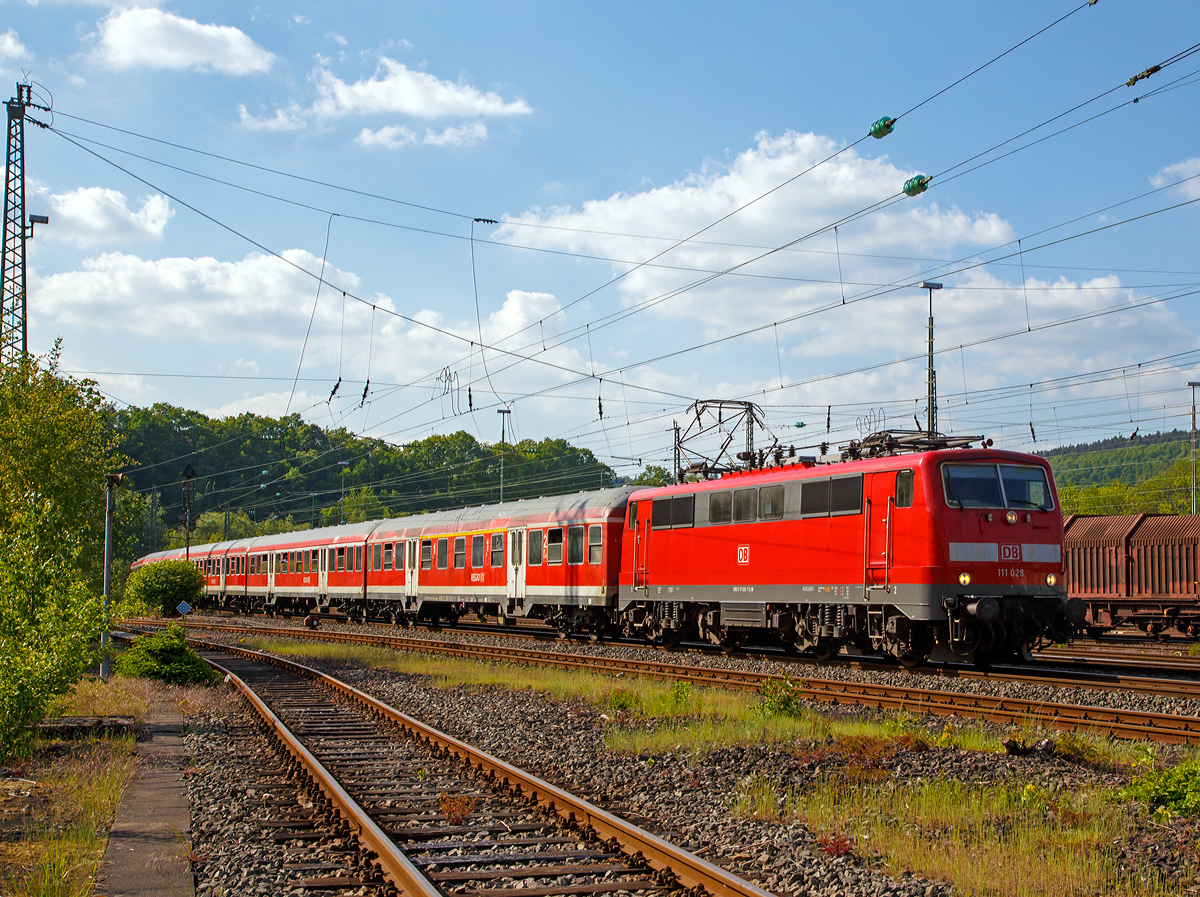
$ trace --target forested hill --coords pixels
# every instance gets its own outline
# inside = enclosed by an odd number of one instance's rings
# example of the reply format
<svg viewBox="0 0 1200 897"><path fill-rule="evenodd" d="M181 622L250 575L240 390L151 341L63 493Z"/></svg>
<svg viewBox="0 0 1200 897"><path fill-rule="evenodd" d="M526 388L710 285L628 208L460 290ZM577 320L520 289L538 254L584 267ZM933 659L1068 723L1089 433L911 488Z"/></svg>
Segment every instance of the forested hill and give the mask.
<svg viewBox="0 0 1200 897"><path fill-rule="evenodd" d="M1051 463L1058 486L1101 486L1113 481L1132 486L1162 474L1175 463L1189 456L1191 435L1189 431L1172 430L1127 438L1119 437L1086 444L1064 446L1040 453Z"/></svg>
<svg viewBox="0 0 1200 897"><path fill-rule="evenodd" d="M189 464L195 473L196 517L202 517L203 529L192 538L199 543L214 537L248 535L245 529L290 528L323 523L350 522L498 501L500 494L501 445L483 445L466 432L434 436L398 447L340 430L325 430L294 415L277 419L248 414L220 419L160 403L150 408L130 408L115 412L115 426L122 437L119 450L131 460L125 483L147 497L151 487L158 487L158 510L145 542L176 541L167 530L177 527L181 516L180 475ZM613 486L615 473L589 451L557 438L539 441L526 440L503 447L504 499L509 500Z"/></svg>

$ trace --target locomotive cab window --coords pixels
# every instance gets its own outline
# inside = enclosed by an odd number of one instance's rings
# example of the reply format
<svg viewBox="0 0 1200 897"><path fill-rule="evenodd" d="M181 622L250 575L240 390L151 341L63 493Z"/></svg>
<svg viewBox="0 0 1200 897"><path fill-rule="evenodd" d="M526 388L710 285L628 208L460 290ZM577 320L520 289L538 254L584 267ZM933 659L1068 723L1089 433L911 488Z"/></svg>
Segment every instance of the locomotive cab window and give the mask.
<svg viewBox="0 0 1200 897"><path fill-rule="evenodd" d="M553 565L558 565L562 563L563 541L563 533L562 528L553 528L548 530L547 547L547 563Z"/></svg>
<svg viewBox="0 0 1200 897"><path fill-rule="evenodd" d="M490 537L491 542L490 557L491 566L494 568L499 568L504 566L504 535L501 533L493 533Z"/></svg>
<svg viewBox="0 0 1200 897"><path fill-rule="evenodd" d="M1052 510L1053 503L1045 473L1041 467L1030 465L946 464L942 468L946 502L950 507L965 508L1014 508Z"/></svg>
<svg viewBox="0 0 1200 897"><path fill-rule="evenodd" d="M588 564L601 564L603 557L603 527L597 524L589 526L588 531Z"/></svg>
<svg viewBox="0 0 1200 897"><path fill-rule="evenodd" d="M577 565L584 563L585 552L584 548L585 542L585 526L572 526L568 528L568 564Z"/></svg>
<svg viewBox="0 0 1200 897"><path fill-rule="evenodd" d="M477 569L482 569L485 565L486 543L486 536L481 534L472 536L472 554L471 567Z"/></svg>
<svg viewBox="0 0 1200 897"><path fill-rule="evenodd" d="M638 502L632 502L629 504L628 517L628 528L632 530L636 529L637 524Z"/></svg>
<svg viewBox="0 0 1200 897"><path fill-rule="evenodd" d="M533 530L528 533L528 566L540 566L543 561L543 532L540 530Z"/></svg>
<svg viewBox="0 0 1200 897"><path fill-rule="evenodd" d="M432 541L427 539L421 541L421 562L420 566L422 570L428 570L432 568Z"/></svg>
<svg viewBox="0 0 1200 897"><path fill-rule="evenodd" d="M438 569L447 569L448 565L449 549L448 538L437 539L437 565Z"/></svg>
<svg viewBox="0 0 1200 897"><path fill-rule="evenodd" d="M914 470L902 470L897 473L895 495L895 504L897 508L907 508L913 506L914 490Z"/></svg>
<svg viewBox="0 0 1200 897"><path fill-rule="evenodd" d="M731 522L732 516L733 499L731 492L714 492L709 495L709 506L708 519L710 524L722 524Z"/></svg>

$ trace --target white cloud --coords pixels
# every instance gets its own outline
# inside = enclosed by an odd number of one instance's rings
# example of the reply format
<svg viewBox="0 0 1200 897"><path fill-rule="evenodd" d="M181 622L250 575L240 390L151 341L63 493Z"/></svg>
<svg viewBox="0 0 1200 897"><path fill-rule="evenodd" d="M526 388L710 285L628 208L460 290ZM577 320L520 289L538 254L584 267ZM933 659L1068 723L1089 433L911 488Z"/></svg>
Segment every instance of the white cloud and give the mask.
<svg viewBox="0 0 1200 897"><path fill-rule="evenodd" d="M302 390L297 391L293 397L290 391L272 392L243 398L231 401L216 407L204 409L200 412L211 418L233 417L248 413L280 418L288 411L290 399L290 411L294 413L308 408L317 402L323 400L323 396L313 396Z"/></svg>
<svg viewBox="0 0 1200 897"><path fill-rule="evenodd" d="M249 113L244 104L239 106L239 115L242 126L250 130L282 131L299 130L306 126L298 108L294 106L287 109L277 108L273 117L266 118L257 117Z"/></svg>
<svg viewBox="0 0 1200 897"><path fill-rule="evenodd" d="M417 143L416 133L406 126L396 126L386 126L374 131L364 127L356 139L359 144L365 146L379 146L393 150Z"/></svg>
<svg viewBox="0 0 1200 897"><path fill-rule="evenodd" d="M290 18L293 23L303 25L310 24L312 20L301 14L297 13Z"/></svg>
<svg viewBox="0 0 1200 897"><path fill-rule="evenodd" d="M401 63L383 56L373 77L347 84L324 66L319 66L313 75L317 83L318 97L311 110L321 117L338 117L350 114L399 113L425 118L433 118L450 115L461 116L504 116L528 114L533 111L523 99L506 101L496 92L484 93L468 84L446 81L424 72L411 70Z"/></svg>
<svg viewBox="0 0 1200 897"><path fill-rule="evenodd" d="M392 150L418 143L439 146L449 145L460 146L471 146L487 138L487 127L479 121L459 127L448 126L439 133L427 128L423 139L419 139L413 130L405 126L386 126L374 131L364 127L357 138L357 142L364 146L380 146Z"/></svg>
<svg viewBox="0 0 1200 897"><path fill-rule="evenodd" d="M1200 157L1191 157L1183 161L1164 167L1155 175L1151 177L1151 183L1157 188L1189 178L1195 178L1181 184L1176 188L1175 192L1187 199L1200 198L1200 166Z"/></svg>
<svg viewBox="0 0 1200 897"><path fill-rule="evenodd" d="M99 28L99 44L93 57L104 66L119 70L134 68L216 70L235 76L269 71L275 55L259 46L242 31L232 26L205 24L154 8L116 9L100 21Z"/></svg>
<svg viewBox="0 0 1200 897"><path fill-rule="evenodd" d="M11 28L0 36L0 59L18 59L28 56L27 48L22 44L16 31Z"/></svg>
<svg viewBox="0 0 1200 897"><path fill-rule="evenodd" d="M329 32L326 36L332 39L341 46L346 46L348 42L346 38L338 34L333 32Z"/></svg>
<svg viewBox="0 0 1200 897"><path fill-rule="evenodd" d="M154 194L142 198L140 208L133 210L129 208L126 196L119 191L98 187L82 187L66 193L50 195L51 223L45 230L45 237L71 243L83 247L130 241L161 241L167 223L174 213L166 196Z"/></svg>

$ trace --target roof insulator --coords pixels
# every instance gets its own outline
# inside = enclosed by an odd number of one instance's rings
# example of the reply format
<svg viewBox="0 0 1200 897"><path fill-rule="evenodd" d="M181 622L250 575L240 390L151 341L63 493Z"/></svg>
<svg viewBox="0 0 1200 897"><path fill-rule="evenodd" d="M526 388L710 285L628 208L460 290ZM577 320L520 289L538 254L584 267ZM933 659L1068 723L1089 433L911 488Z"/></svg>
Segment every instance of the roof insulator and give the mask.
<svg viewBox="0 0 1200 897"><path fill-rule="evenodd" d="M926 191L928 183L933 179L929 176L920 175L909 179L903 184L903 192L910 197L914 197Z"/></svg>
<svg viewBox="0 0 1200 897"><path fill-rule="evenodd" d="M896 119L890 117L884 116L873 123L869 131L869 135L879 140L892 133Z"/></svg>

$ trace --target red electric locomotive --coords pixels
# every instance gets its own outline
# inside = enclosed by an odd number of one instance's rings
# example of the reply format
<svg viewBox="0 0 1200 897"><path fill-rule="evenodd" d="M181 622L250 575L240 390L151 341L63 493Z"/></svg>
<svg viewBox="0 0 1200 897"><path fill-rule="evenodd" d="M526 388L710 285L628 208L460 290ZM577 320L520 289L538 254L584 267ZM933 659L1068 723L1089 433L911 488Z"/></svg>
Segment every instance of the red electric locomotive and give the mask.
<svg viewBox="0 0 1200 897"><path fill-rule="evenodd" d="M545 620L565 632L636 636L666 644L695 639L728 645L764 637L826 657L840 650L891 654L912 666L936 653L981 661L1027 653L1041 640L1066 640L1083 621L1083 603L1066 597L1062 522L1049 465L1038 456L965 446L966 440L940 440L932 450L906 453L896 434L881 434L847 448L850 460L829 464L800 459L665 488L620 488L284 534L193 548L193 558L208 574L207 594L221 606L270 612L338 608L355 619L454 621L468 609L512 623L520 616ZM183 554L178 550L149 556L139 563Z"/></svg>

